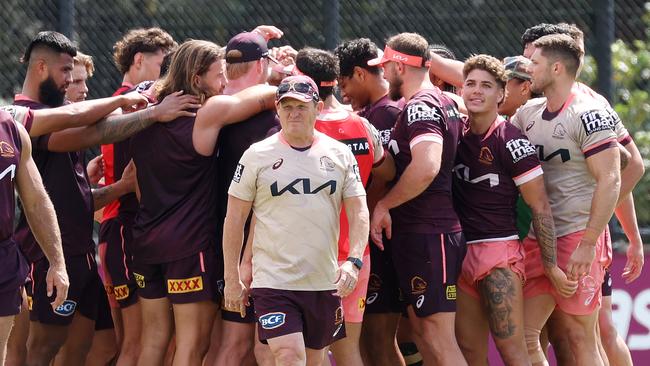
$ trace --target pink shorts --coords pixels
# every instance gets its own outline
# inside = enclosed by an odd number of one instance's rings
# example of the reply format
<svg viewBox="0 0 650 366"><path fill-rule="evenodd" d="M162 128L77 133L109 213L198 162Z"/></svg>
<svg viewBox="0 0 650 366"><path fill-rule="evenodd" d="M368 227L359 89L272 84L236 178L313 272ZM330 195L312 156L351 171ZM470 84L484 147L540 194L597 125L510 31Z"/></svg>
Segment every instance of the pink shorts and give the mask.
<svg viewBox="0 0 650 366"><path fill-rule="evenodd" d="M543 294L549 294L553 296L558 308L567 314L576 315L584 315L591 314L601 304L601 288L604 277L604 271L611 261L611 255L607 254L606 236L604 232L598 239L596 245L596 256L588 274L579 280L578 288L573 296L566 298L562 297L555 289L549 279L545 276L541 259L540 250L536 240L528 237L524 240L524 247L526 252L525 263L527 282L524 288L524 297L529 298ZM557 248L558 266L565 272L570 257L582 238L584 230L557 238Z"/></svg>
<svg viewBox="0 0 650 366"><path fill-rule="evenodd" d="M478 282L490 274L491 271L496 268L508 268L518 275L523 284L525 282L524 265L524 252L523 245L517 240L509 240L505 241L483 242L467 244L467 253L464 259L458 285L464 292L479 300Z"/></svg>
<svg viewBox="0 0 650 366"><path fill-rule="evenodd" d="M363 258L363 265L359 273L357 284L354 291L349 295L343 298L342 301L343 311L345 322L352 323L362 323L365 307L367 290L370 274L370 255L365 255ZM345 262L346 261L339 261L339 265Z"/></svg>

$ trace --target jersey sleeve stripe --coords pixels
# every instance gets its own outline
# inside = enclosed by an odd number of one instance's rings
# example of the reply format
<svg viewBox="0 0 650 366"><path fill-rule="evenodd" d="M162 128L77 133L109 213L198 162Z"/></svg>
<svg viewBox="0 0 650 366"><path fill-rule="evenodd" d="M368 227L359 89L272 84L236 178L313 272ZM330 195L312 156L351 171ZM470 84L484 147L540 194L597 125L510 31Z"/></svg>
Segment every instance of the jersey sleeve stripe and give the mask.
<svg viewBox="0 0 650 366"><path fill-rule="evenodd" d="M524 173L517 176L513 178L514 183L515 181L516 186L519 186L526 183L543 174L543 169L542 171L541 165L537 165L537 166Z"/></svg>
<svg viewBox="0 0 650 366"><path fill-rule="evenodd" d="M588 157L607 149L611 147L615 147L617 146L617 142L615 138L610 138L593 144L583 150L585 157Z"/></svg>
<svg viewBox="0 0 650 366"><path fill-rule="evenodd" d="M416 145L421 142L427 141L437 143L442 145L443 143L443 138L439 134L431 133L427 133L425 134L419 135L414 138L410 141L409 146L411 149Z"/></svg>
<svg viewBox="0 0 650 366"><path fill-rule="evenodd" d="M632 142L632 137L628 134L626 134L626 135L618 139L618 143L624 146L625 146Z"/></svg>

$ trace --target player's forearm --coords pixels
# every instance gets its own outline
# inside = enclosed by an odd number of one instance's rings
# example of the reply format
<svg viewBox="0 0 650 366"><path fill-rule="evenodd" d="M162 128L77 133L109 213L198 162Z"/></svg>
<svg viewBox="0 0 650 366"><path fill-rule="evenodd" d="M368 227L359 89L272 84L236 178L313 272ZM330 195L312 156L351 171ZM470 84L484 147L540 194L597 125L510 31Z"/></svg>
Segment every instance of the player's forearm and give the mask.
<svg viewBox="0 0 650 366"><path fill-rule="evenodd" d="M461 87L463 83L463 61L448 59L434 53L432 53L431 62L431 68L437 77L454 86Z"/></svg>
<svg viewBox="0 0 650 366"><path fill-rule="evenodd" d="M223 243L224 269L224 278L226 282L239 281L240 277L239 268L239 262L243 239L243 233L245 221L231 215L227 215L224 222Z"/></svg>
<svg viewBox="0 0 650 366"><path fill-rule="evenodd" d="M547 204L546 207L531 207L532 215L532 223L535 234L540 250L543 265L546 270L551 269L557 266L557 243L553 217Z"/></svg>
<svg viewBox="0 0 650 366"><path fill-rule="evenodd" d="M435 178L437 174L437 170L431 169L423 169L412 163L409 164L400 178L393 188L380 201L383 205L389 209L397 207L421 194L431 183Z"/></svg>
<svg viewBox="0 0 650 366"><path fill-rule="evenodd" d="M633 195L631 193L621 200L615 210L615 214L623 229L627 238L631 245L642 245L642 241L639 230L635 210Z"/></svg>
<svg viewBox="0 0 650 366"><path fill-rule="evenodd" d="M34 118L30 131L30 136L34 137L62 130L68 128L80 127L92 124L96 122L122 106L123 100L122 96L112 97L74 103L55 108L39 110L33 110Z"/></svg>
<svg viewBox="0 0 650 366"><path fill-rule="evenodd" d="M101 144L107 144L122 141L152 125L157 121L156 106L153 106L146 109L132 113L109 116L93 125L96 139L90 146Z"/></svg>
<svg viewBox="0 0 650 366"><path fill-rule="evenodd" d="M217 118L221 118L222 125L226 125L242 121L258 113L274 108L275 95L276 87L265 85L257 85L243 90L237 93L232 96L234 103L233 108L224 108L219 111Z"/></svg>
<svg viewBox="0 0 650 366"><path fill-rule="evenodd" d="M606 227L614 212L620 191L620 176L618 171L612 171L599 178L597 178L596 187L593 194L589 220L586 227L582 242L594 245Z"/></svg>
<svg viewBox="0 0 650 366"><path fill-rule="evenodd" d="M123 182L119 181L118 182L99 188L93 189L92 192L94 204L94 209L98 210L102 208L108 204L118 199L122 196L131 192L133 188L129 189Z"/></svg>
<svg viewBox="0 0 650 366"><path fill-rule="evenodd" d="M633 154L629 160L627 167L621 171L621 183L619 196L618 200L619 204L626 199L626 196L630 195L636 185L644 174L644 170L643 162L640 156L636 156Z"/></svg>
<svg viewBox="0 0 650 366"><path fill-rule="evenodd" d="M65 266L65 262L64 258L60 231L55 211L52 203L44 188L40 189L34 189L27 200L24 199L24 194L21 198L23 205L23 209L31 230L51 266Z"/></svg>
<svg viewBox="0 0 650 366"><path fill-rule="evenodd" d="M349 257L362 258L368 240L369 232L369 213L365 200L361 200L361 204L357 205L360 206L348 214L347 209L346 209L349 225Z"/></svg>

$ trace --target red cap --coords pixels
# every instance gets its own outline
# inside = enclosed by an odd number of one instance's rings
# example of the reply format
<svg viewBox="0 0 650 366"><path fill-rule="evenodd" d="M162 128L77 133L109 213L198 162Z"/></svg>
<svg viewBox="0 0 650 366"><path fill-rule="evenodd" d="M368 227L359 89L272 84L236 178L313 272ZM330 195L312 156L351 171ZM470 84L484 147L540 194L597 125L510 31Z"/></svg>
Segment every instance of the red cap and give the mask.
<svg viewBox="0 0 650 366"><path fill-rule="evenodd" d="M320 99L318 92L318 88L313 80L309 77L305 75L296 75L284 78L277 89L276 96L276 101L279 101L287 97L297 99L304 102L317 101ZM304 90L295 84L303 84L309 86Z"/></svg>
<svg viewBox="0 0 650 366"><path fill-rule="evenodd" d="M400 62L407 65L417 67L423 67L427 66L422 57L418 56L410 55L394 50L388 46L385 46L384 52L374 59L368 60L367 63L370 66L376 66L381 65L389 61Z"/></svg>

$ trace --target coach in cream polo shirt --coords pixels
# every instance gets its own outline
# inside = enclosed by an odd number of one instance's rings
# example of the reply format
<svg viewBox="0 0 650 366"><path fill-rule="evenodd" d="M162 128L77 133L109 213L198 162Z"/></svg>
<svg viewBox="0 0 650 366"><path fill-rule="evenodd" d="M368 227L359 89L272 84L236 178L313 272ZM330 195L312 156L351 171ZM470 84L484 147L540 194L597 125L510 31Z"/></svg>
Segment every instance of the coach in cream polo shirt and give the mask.
<svg viewBox="0 0 650 366"><path fill-rule="evenodd" d="M355 157L348 146L314 130L315 120L323 105L318 96L318 88L308 76L287 77L279 86L276 95L276 105L282 128L280 132L251 146L243 155L235 172L229 191L228 209L224 227L224 250L225 304L227 309L243 312L247 297L245 289L239 278L238 268L244 224L252 206L256 219L253 236L253 281L251 286L260 340L269 344L277 364L305 364L291 360L309 360L309 364L324 357L324 347L345 335L340 298L350 294L356 285L359 270L363 264L361 260L369 232L368 215L364 191ZM339 230L339 216L344 203L350 226L350 257L339 266L337 262Z"/></svg>

